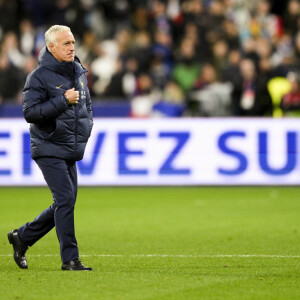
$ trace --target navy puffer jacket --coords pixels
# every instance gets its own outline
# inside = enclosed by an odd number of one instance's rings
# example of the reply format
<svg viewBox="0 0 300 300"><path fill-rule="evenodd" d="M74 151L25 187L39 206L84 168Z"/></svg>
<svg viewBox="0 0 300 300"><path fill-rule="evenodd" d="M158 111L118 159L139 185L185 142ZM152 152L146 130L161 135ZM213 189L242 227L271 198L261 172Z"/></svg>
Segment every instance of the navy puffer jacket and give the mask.
<svg viewBox="0 0 300 300"><path fill-rule="evenodd" d="M92 129L93 124L91 102L89 91L87 87L86 68L85 70L76 56L74 62L65 62L61 63L56 60L45 47L39 54L39 67L28 75L23 92L23 113L26 120L30 124L31 150L31 155L33 159L41 157L55 157L73 161L82 160L85 148ZM79 93L79 103L74 105L69 105L64 95L65 91L74 87Z"/></svg>

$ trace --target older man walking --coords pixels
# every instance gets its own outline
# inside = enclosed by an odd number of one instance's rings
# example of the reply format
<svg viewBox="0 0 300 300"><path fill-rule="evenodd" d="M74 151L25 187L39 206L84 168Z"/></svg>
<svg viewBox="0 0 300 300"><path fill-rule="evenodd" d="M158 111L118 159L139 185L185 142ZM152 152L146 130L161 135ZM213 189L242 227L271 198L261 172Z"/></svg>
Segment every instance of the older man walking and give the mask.
<svg viewBox="0 0 300 300"><path fill-rule="evenodd" d="M86 267L81 263L74 229L74 210L77 193L77 178L76 161L83 159L85 148L93 126L91 102L89 91L87 87L86 69L84 69L79 60L75 55L75 40L70 28L65 26L56 25L49 28L45 35L46 46L39 54L39 67L28 76L23 93L23 113L26 120L30 125L31 149L31 155L40 168L53 196L53 204L45 210L31 222L25 224L19 228L8 233L9 242L13 245L15 262L22 269L28 268L25 254L29 246L34 244L55 226L60 246L60 251L62 262L62 270L92 270L92 268Z"/></svg>

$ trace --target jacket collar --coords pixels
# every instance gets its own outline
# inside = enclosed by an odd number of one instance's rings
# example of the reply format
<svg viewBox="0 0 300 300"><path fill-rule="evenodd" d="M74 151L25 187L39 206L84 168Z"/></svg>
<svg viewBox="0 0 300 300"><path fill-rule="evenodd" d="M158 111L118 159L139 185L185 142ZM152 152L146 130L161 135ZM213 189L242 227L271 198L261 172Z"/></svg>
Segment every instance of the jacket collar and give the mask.
<svg viewBox="0 0 300 300"><path fill-rule="evenodd" d="M50 53L46 47L44 47L40 52L38 58L38 60L39 66L43 66L51 70L61 74L64 75L70 76L74 76L74 74L78 77L83 73L87 72L87 70L82 66L78 57L76 55L73 62L63 62L61 63L55 59L55 57Z"/></svg>

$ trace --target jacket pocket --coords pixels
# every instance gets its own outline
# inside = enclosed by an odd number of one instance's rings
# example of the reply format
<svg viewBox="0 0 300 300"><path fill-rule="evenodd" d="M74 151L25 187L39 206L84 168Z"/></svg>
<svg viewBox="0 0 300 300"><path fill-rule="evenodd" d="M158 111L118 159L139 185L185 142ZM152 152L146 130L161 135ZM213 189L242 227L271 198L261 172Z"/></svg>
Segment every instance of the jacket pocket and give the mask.
<svg viewBox="0 0 300 300"><path fill-rule="evenodd" d="M43 130L39 128L34 124L31 124L30 129L31 134L39 140L42 141L48 140L52 135L55 131L55 128L54 130L49 132L45 130Z"/></svg>
<svg viewBox="0 0 300 300"><path fill-rule="evenodd" d="M56 126L55 130L51 133L50 132L49 139L53 142L59 142L63 143L65 140L66 129L62 120L58 119L56 119Z"/></svg>

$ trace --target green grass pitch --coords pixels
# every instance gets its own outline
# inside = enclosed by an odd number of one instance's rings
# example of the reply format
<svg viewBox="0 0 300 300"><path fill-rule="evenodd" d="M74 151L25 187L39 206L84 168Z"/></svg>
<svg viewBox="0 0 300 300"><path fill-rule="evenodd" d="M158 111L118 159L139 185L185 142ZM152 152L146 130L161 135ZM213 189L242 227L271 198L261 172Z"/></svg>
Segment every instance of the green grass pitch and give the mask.
<svg viewBox="0 0 300 300"><path fill-rule="evenodd" d="M59 244L54 230L27 251L29 270L20 270L14 262L12 256L12 248L7 239L7 232L31 220L43 209L52 204L51 195L47 188L0 188L0 299L182 299L300 299L300 188L294 187L204 187L86 188L80 187L75 212L76 234L83 263L94 268L94 272L64 272L60 270Z"/></svg>

